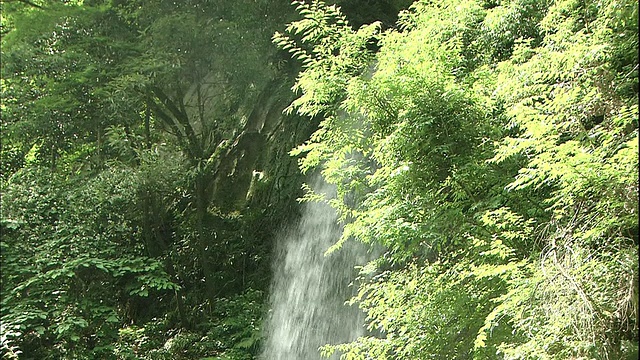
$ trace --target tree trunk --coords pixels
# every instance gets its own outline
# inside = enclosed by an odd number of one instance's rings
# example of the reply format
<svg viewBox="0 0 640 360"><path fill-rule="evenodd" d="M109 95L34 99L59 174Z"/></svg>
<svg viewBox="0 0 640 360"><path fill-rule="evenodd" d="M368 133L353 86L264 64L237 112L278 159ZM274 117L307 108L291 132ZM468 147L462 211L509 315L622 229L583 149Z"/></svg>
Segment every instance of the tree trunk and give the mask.
<svg viewBox="0 0 640 360"><path fill-rule="evenodd" d="M196 199L196 239L200 257L201 266L204 277L206 294L211 303L213 303L215 296L215 286L213 277L214 273L209 254L210 246L210 240L208 237L209 233L205 231L205 223L208 205L206 193L206 177L201 173L196 175L195 187Z"/></svg>

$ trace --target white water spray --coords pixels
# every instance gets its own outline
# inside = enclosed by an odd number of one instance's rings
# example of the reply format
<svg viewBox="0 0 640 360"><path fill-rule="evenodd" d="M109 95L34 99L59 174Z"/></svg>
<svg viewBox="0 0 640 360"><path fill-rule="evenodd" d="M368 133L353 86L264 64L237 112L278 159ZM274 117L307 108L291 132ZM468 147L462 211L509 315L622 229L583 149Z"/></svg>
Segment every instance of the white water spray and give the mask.
<svg viewBox="0 0 640 360"><path fill-rule="evenodd" d="M366 249L360 244L348 243L339 250L325 257L324 252L339 239L341 232L335 212L328 204L313 202L304 204L302 216L298 224L278 239L274 267L274 279L271 285L270 301L271 311L266 327L267 340L261 358L265 360L310 360L321 359L318 348L326 344L335 344L353 341L364 333L362 312L355 306L344 305L353 294L353 288L349 286L355 276L354 266L364 264L367 260ZM314 190L318 193L332 194L331 188L320 180L315 182Z"/></svg>

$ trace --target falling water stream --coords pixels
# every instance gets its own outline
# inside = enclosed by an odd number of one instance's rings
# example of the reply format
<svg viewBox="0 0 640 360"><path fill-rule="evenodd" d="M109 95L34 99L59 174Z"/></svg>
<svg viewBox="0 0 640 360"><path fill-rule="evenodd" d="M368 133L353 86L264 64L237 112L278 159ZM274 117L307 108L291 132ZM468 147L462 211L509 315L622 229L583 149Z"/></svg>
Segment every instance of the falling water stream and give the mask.
<svg viewBox="0 0 640 360"><path fill-rule="evenodd" d="M327 256L324 255L325 251L340 238L341 231L335 211L325 203L311 202L304 204L302 216L298 224L287 231L278 239L274 267L274 279L271 285L270 301L271 311L266 324L267 339L261 358L265 360L310 360L321 359L318 349L322 345L349 342L363 334L363 313L355 306L344 305L353 294L353 288L349 285L354 279L354 266L366 263L367 257L364 247L348 242L343 248ZM331 195L332 189L319 179L313 187L316 192Z"/></svg>

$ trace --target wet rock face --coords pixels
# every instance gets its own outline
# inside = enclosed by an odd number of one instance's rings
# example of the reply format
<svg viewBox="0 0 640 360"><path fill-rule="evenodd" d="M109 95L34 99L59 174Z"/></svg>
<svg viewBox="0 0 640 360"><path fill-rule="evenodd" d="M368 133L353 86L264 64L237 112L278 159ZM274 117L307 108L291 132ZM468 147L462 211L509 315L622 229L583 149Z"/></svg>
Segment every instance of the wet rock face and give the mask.
<svg viewBox="0 0 640 360"><path fill-rule="evenodd" d="M284 86L284 81L274 80L266 86L254 103L242 131L236 138L229 150L221 160L219 170L213 184L213 203L222 209L229 211L242 209L247 206L249 201L261 203L264 207L276 199L272 197L275 188L282 186L282 179L290 177L297 173L294 159L289 155L289 151L310 136L312 124L307 120L281 113L290 103L291 92L288 86Z"/></svg>

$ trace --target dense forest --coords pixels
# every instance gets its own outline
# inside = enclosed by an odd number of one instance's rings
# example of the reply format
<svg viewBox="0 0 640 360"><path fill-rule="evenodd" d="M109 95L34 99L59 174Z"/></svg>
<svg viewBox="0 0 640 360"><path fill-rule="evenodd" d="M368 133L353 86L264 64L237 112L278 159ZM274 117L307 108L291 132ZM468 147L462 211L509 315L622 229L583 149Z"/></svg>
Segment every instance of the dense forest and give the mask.
<svg viewBox="0 0 640 360"><path fill-rule="evenodd" d="M342 233L324 255L330 258L354 241L376 250L376 258L358 269L353 298L346 300L366 313L366 334L354 341L323 346L318 353L343 359L637 359L639 338L638 285L638 1L626 0L378 0L295 1L253 0L1 0L1 178L1 359L201 359L236 360L261 358L276 236L300 217L301 202L324 201L336 209ZM337 190L332 199L317 195L305 184L311 174L319 174Z"/></svg>

